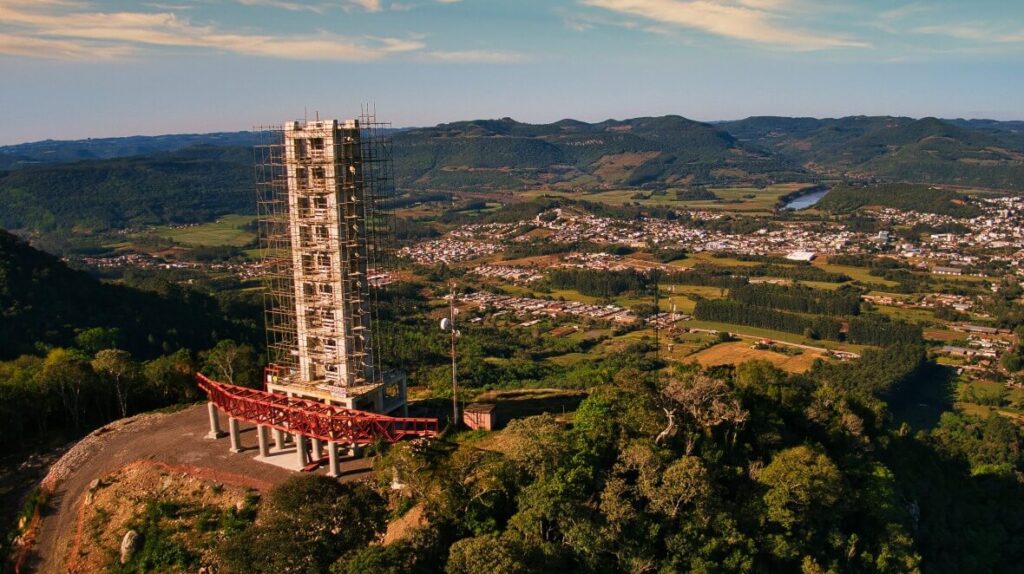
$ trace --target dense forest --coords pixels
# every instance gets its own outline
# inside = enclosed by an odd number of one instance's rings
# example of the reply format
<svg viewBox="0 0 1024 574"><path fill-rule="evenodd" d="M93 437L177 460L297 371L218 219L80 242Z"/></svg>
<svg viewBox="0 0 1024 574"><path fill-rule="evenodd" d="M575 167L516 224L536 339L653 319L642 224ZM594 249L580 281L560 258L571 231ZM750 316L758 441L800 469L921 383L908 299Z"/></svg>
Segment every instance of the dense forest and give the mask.
<svg viewBox="0 0 1024 574"><path fill-rule="evenodd" d="M1019 156L1024 147L1024 139L1016 123L950 120L932 118L876 117L857 116L833 119L770 117L755 117L718 124L743 142L760 146L801 165L813 166L816 171L834 175L869 176L877 179L987 187L1001 189L1024 190L1024 165Z"/></svg>
<svg viewBox="0 0 1024 574"><path fill-rule="evenodd" d="M631 269L615 271L605 270L599 271L575 268L552 269L546 276L546 282L553 289L574 289L585 295L605 298L609 298L629 292L639 293L646 289L649 279L644 273Z"/></svg>
<svg viewBox="0 0 1024 574"><path fill-rule="evenodd" d="M120 347L142 357L151 357L183 347L197 349L211 347L218 339L229 338L249 340L257 330L261 315L261 304L214 297L159 280L142 280L136 287L103 283L84 272L71 269L56 257L35 249L11 234L0 230L0 333L0 360L52 347L68 346L85 331L98 328L118 331L117 343Z"/></svg>
<svg viewBox="0 0 1024 574"><path fill-rule="evenodd" d="M125 158L107 159L28 167L0 173L0 228L46 232L76 229L103 230L156 224L202 222L227 213L255 213L252 149L244 147L197 146L180 150Z"/></svg>
<svg viewBox="0 0 1024 574"><path fill-rule="evenodd" d="M947 190L937 189L924 185L900 184L884 184L864 187L845 185L836 186L832 191L818 202L817 207L823 209L836 212L850 212L866 206L875 206L888 207L906 211L914 211L966 218L975 217L981 213L980 209L971 203L969 199L962 194Z"/></svg>
<svg viewBox="0 0 1024 574"><path fill-rule="evenodd" d="M807 316L739 302L731 300L711 300L705 299L697 302L693 314L695 319L744 325L798 334L815 339L841 340L842 322L831 318L822 316Z"/></svg>
<svg viewBox="0 0 1024 574"><path fill-rule="evenodd" d="M920 343L923 338L921 325L892 319L882 314L871 314L838 316L842 310L856 310L859 314L859 306L853 307L853 299L846 300L841 293L829 295L827 299L814 294L819 291L806 288L792 290L771 288L767 285L751 285L729 291L728 299L697 301L692 315L697 319L747 325L793 333L812 339L826 339L832 341L846 341L860 345L872 345L885 346L900 343ZM820 308L809 313L803 309Z"/></svg>
<svg viewBox="0 0 1024 574"><path fill-rule="evenodd" d="M502 574L652 572L883 572L975 573L1016 571L1024 550L1015 540L1024 534L1024 489L1013 475L1022 468L1020 429L1002 417L947 416L933 430L914 434L892 417L886 402L914 387L936 383L934 369L918 345L898 345L867 352L861 362L817 365L804 375L789 375L762 361L707 372L691 367L659 372L660 365L645 362L642 349L624 353L616 369L599 378L569 422L547 414L513 421L501 434L460 433L431 443L403 443L376 452L377 488L343 485L315 477L297 477L271 492L254 525L228 536L217 550L226 573L273 572ZM381 512L382 494L397 514L415 511L424 518L398 538L383 544L372 541L384 532L387 517ZM302 501L302 513L289 501Z"/></svg>
<svg viewBox="0 0 1024 574"><path fill-rule="evenodd" d="M0 230L0 447L7 449L61 436L72 436L128 414L199 398L193 375L199 368L216 377L245 385L258 385L258 357L255 345L262 315L261 304L224 295L218 298L158 280L139 280L136 286L103 283L83 272L73 270L51 255L36 250L9 234Z"/></svg>
<svg viewBox="0 0 1024 574"><path fill-rule="evenodd" d="M859 290L847 289L833 291L810 288L802 285L786 286L767 284L755 284L735 288L729 291L729 298L744 304L771 307L783 310L831 316L856 315L860 313L860 298L861 294Z"/></svg>

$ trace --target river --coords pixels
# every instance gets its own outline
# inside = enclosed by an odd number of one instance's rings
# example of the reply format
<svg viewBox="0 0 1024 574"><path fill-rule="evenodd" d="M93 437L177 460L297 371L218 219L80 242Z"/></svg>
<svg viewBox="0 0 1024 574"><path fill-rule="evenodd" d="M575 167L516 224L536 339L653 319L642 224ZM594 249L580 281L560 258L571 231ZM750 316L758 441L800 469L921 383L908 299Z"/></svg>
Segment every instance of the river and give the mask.
<svg viewBox="0 0 1024 574"><path fill-rule="evenodd" d="M797 197L793 199L784 206L784 209L799 210L808 208L816 204L822 198L829 193L830 189L821 189Z"/></svg>

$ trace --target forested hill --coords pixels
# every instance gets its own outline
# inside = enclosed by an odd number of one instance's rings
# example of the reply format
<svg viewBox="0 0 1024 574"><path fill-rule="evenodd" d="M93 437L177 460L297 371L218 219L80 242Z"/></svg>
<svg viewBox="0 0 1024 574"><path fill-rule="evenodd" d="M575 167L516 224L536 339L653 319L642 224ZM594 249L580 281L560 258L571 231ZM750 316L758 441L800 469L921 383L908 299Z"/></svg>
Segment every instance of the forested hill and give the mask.
<svg viewBox="0 0 1024 574"><path fill-rule="evenodd" d="M591 123L569 120L536 125L508 119L467 121L393 132L396 178L400 190L414 194L424 191L512 191L549 186L565 189L637 188L770 183L782 181L812 181L824 177L844 177L1024 190L1024 125L1020 122L864 117L832 119L757 117L711 125L673 115ZM205 221L225 213L254 211L251 134L246 133L145 137L69 142L40 142L0 148L0 227L39 232L119 228L153 224Z"/></svg>
<svg viewBox="0 0 1024 574"><path fill-rule="evenodd" d="M836 119L769 117L754 117L718 125L744 142L761 147L816 172L837 175L862 176L920 183L936 183L1024 190L1024 132L1018 122L970 121L963 120L947 121L931 118L917 120L900 117L852 117Z"/></svg>
<svg viewBox="0 0 1024 574"><path fill-rule="evenodd" d="M796 165L739 142L730 134L713 126L677 116L663 116L591 124L572 120L540 125L520 123L509 118L460 122L400 132L394 136L399 184L410 187L433 188L483 187L512 189L545 183L561 183L591 186L685 185L691 183L725 183L760 179L766 181L804 179L808 176Z"/></svg>
<svg viewBox="0 0 1024 574"><path fill-rule="evenodd" d="M139 136L104 138L93 138L82 140L48 140L4 146L0 146L0 169L14 168L32 165L60 163L94 159L107 159L174 151L199 145L234 146L250 147L255 139L253 132L243 132L223 132L203 134L176 134L153 136Z"/></svg>
<svg viewBox="0 0 1024 574"><path fill-rule="evenodd" d="M154 286L159 292L101 283L86 273L70 269L56 257L34 249L11 234L0 230L0 360L16 357L20 354L37 352L41 346L70 346L78 335L91 329L101 329L111 333L121 347L142 358L173 351L179 348L208 348L221 338L251 339L256 330L253 325L246 326L228 318L215 299L169 285Z"/></svg>
<svg viewBox="0 0 1024 574"><path fill-rule="evenodd" d="M182 150L123 158L73 162L54 165L27 167L0 173L0 228L45 231L75 227L101 229L164 223L204 221L225 213L255 212L252 150L246 147L218 146L196 146Z"/></svg>

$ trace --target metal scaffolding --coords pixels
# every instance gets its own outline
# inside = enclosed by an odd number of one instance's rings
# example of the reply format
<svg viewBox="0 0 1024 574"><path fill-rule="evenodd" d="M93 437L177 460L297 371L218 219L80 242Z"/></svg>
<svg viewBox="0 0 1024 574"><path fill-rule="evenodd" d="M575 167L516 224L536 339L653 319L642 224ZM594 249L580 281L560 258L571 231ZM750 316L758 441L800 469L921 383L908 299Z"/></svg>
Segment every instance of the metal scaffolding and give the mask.
<svg viewBox="0 0 1024 574"><path fill-rule="evenodd" d="M377 291L387 280L393 261L393 207L394 191L389 124L377 121L373 112L365 108L357 120L290 122L283 126L256 129L255 165L260 243L267 291L265 300L267 343L271 366L268 370L268 382L300 389L315 388L341 398L367 393L384 385L383 372L373 337L378 318Z"/></svg>

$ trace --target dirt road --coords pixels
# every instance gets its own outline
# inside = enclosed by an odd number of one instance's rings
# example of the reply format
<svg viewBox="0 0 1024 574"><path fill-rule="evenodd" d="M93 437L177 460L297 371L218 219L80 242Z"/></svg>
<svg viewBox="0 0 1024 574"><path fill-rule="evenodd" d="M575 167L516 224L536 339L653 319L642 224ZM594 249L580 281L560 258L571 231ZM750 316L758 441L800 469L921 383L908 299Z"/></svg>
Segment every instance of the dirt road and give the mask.
<svg viewBox="0 0 1024 574"><path fill-rule="evenodd" d="M64 564L75 530L80 501L92 480L102 477L136 460L152 460L175 465L181 465L252 478L261 483L276 484L293 475L288 470L253 460L257 453L255 428L250 425L242 425L243 452L236 454L230 452L227 438L212 440L204 438L209 429L205 403L176 412L145 414L114 422L89 435L53 465L49 479L58 478L49 505L44 509L34 551L22 570L44 574L64 574L67 570ZM343 481L366 477L371 461L363 459L343 463Z"/></svg>

